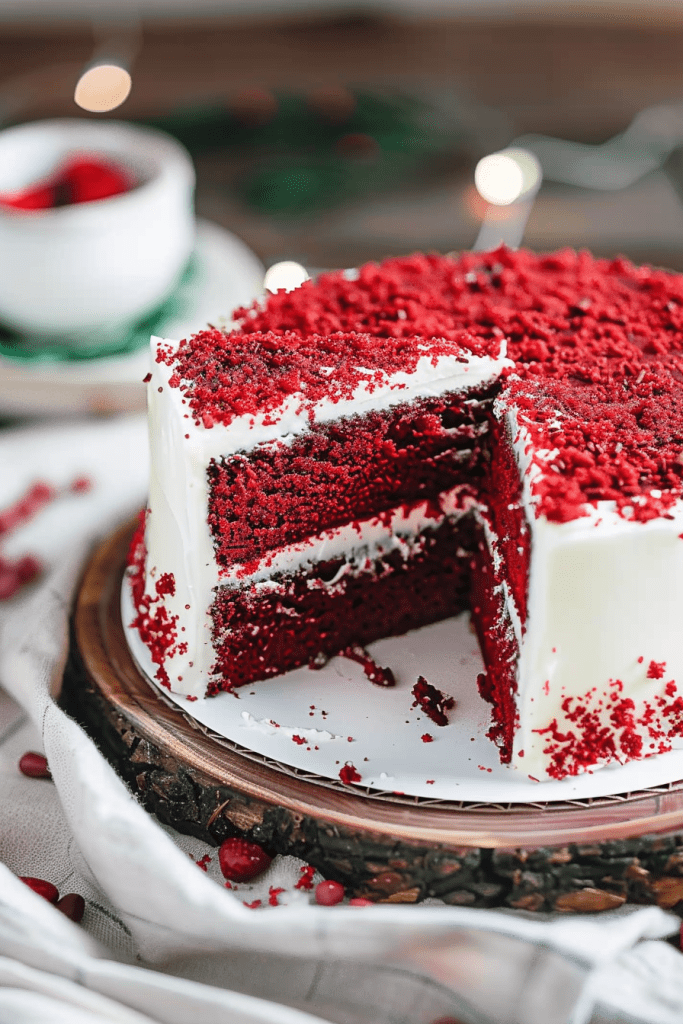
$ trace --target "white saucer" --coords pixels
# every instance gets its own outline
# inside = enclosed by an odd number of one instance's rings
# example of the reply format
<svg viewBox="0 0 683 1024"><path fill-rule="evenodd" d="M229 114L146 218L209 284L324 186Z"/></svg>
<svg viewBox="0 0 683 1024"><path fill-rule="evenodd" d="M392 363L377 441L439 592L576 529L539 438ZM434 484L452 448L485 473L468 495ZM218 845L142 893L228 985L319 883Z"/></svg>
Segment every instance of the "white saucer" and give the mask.
<svg viewBox="0 0 683 1024"><path fill-rule="evenodd" d="M143 410L146 406L146 389L141 383L149 368L149 349L144 347L129 355L74 361L36 362L16 360L0 356L0 416L44 416L64 414L105 413ZM164 336L179 339L202 328L208 323L223 322L237 306L249 303L263 292L264 267L245 243L219 226L204 220L198 220L195 253L197 269L186 307L180 315L171 316L156 332L163 331Z"/></svg>
<svg viewBox="0 0 683 1024"><path fill-rule="evenodd" d="M476 637L470 632L467 614L371 644L368 648L379 665L391 667L396 677L396 688L384 689L370 683L357 663L338 657L317 671L306 667L226 693L192 702L157 685L148 649L129 625L134 615L128 580L123 578L122 609L124 629L133 658L150 684L208 730L269 759L305 772L312 777L339 780L339 770L350 761L361 776L361 786L377 791L449 801L495 804L571 801L633 793L683 780L683 749L568 779L538 782L513 767L500 764L497 748L486 738L491 708L479 696L475 678L484 669ZM413 705L412 689L419 674L457 701L447 726L438 727ZM421 740L426 733L433 737L432 743ZM294 734L307 742L295 742Z"/></svg>

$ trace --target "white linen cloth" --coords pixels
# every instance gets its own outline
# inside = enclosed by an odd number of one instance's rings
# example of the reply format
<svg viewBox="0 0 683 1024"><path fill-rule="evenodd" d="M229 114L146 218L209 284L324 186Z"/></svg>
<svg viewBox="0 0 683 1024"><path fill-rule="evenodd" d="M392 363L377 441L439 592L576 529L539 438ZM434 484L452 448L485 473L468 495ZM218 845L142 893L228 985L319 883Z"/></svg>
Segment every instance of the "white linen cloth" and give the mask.
<svg viewBox="0 0 683 1024"><path fill-rule="evenodd" d="M448 1015L469 1024L585 1024L590 1020L670 1024L683 1020L683 958L661 939L678 931L679 919L656 908L631 908L592 917L543 916L445 907L432 900L421 906L317 907L295 884L303 864L293 858L276 858L266 876L236 892L225 889L213 847L160 826L140 806L85 734L55 703L66 653L69 608L82 566L93 543L144 503L147 474L145 417L124 418L17 428L0 433L0 509L10 504L38 477L62 489L61 497L1 544L4 555L37 554L48 568L42 580L0 608L0 764L0 1024L127 1022L303 1024L321 1019L339 1024L425 1024ZM14 876L33 875L55 882L61 893L78 892L87 900L83 925L75 926ZM55 782L25 778L17 770L18 757L27 749L45 750ZM68 493L68 483L84 475L95 485L86 495ZM284 888L277 907L267 906L271 886ZM265 908L252 911L243 904L260 898ZM206 873L192 862L210 856Z"/></svg>

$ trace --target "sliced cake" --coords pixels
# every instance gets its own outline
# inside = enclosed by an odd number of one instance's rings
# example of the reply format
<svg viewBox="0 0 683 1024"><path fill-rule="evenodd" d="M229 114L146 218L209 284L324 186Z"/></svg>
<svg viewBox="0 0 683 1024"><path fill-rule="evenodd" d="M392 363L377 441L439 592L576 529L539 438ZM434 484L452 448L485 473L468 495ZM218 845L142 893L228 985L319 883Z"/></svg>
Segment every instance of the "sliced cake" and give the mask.
<svg viewBox="0 0 683 1024"><path fill-rule="evenodd" d="M676 679L683 679L683 463L683 279L676 275L570 252L546 256L502 251L458 257L416 256L329 275L239 313L241 327L230 335L212 329L179 343L155 341L155 368L149 384L152 475L144 544L137 542L136 625L150 648L160 682L193 697L228 689L450 616L470 606L486 667L479 689L492 706L491 735L505 760L537 778L563 776L668 750L683 731L683 702Z"/></svg>

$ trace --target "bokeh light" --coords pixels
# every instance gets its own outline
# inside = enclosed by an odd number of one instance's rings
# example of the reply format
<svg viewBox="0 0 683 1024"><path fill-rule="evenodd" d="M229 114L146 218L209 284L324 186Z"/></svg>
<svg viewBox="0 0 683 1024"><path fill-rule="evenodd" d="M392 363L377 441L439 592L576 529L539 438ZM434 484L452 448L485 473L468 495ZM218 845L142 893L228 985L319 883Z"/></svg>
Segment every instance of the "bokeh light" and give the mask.
<svg viewBox="0 0 683 1024"><path fill-rule="evenodd" d="M476 187L480 195L489 203L500 206L505 206L509 205L519 198L523 191L524 181L522 169L513 157L502 152L488 155L480 160L476 166L474 178Z"/></svg>
<svg viewBox="0 0 683 1024"><path fill-rule="evenodd" d="M489 203L498 206L507 206L537 190L542 180L542 173L540 163L533 153L521 148L510 148L503 151L491 154L481 159L476 166L474 175L475 185L481 197Z"/></svg>
<svg viewBox="0 0 683 1024"><path fill-rule="evenodd" d="M132 80L128 70L116 64L98 64L85 71L78 81L74 95L74 99L77 105L90 112L101 113L112 110L121 105L127 98L131 90Z"/></svg>
<svg viewBox="0 0 683 1024"><path fill-rule="evenodd" d="M292 291L309 279L309 275L302 265L294 261L284 261L273 264L267 271L264 280L264 288L274 294L279 290Z"/></svg>

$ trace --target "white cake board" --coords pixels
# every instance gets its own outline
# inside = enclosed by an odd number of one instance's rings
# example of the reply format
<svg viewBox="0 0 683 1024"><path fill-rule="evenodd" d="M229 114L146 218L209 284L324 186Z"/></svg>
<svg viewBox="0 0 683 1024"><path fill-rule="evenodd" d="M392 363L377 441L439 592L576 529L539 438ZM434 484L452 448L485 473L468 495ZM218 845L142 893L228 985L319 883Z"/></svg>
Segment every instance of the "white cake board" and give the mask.
<svg viewBox="0 0 683 1024"><path fill-rule="evenodd" d="M154 682L155 666L137 632L129 626L135 614L126 577L122 591L122 615L125 635L133 658L149 683L190 717L217 734L270 759L319 777L338 780L340 768L350 761L362 777L361 785L378 791L450 801L484 803L533 803L605 797L637 792L683 780L683 749L564 780L535 781L518 769L500 763L496 746L485 737L491 721L491 708L478 694L476 679L483 666L476 638L470 630L468 613L405 634L373 643L367 647L378 664L390 667L396 676L395 688L382 688L370 683L359 664L337 657L317 671L306 667L240 688L236 693L190 701ZM438 727L418 708L413 708L412 688L420 675L457 701L447 726ZM433 736L433 742L422 742L425 732ZM303 745L293 740L293 735L306 739Z"/></svg>

